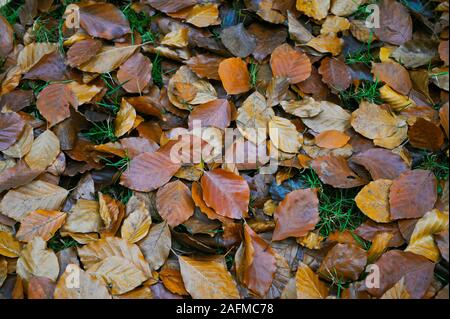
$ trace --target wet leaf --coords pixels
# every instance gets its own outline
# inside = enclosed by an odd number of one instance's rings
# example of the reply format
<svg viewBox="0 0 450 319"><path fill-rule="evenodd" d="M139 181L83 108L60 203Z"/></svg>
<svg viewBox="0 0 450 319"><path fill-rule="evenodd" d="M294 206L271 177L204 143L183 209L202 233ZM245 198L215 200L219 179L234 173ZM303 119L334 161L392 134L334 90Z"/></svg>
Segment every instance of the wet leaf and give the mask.
<svg viewBox="0 0 450 319"><path fill-rule="evenodd" d="M404 67L397 63L393 62L385 62L381 63L373 63L371 72L374 74L374 79L381 81L387 84L395 90L404 95L408 95L412 87L412 83L408 71Z"/></svg>
<svg viewBox="0 0 450 319"><path fill-rule="evenodd" d="M444 142L444 134L440 128L440 127L429 121L423 118L418 118L413 125L409 128L408 132L408 136L410 144L416 148L425 149L433 151L437 151L443 146Z"/></svg>
<svg viewBox="0 0 450 319"><path fill-rule="evenodd" d="M367 264L367 256L366 251L353 244L341 244L339 243L329 250L321 264L318 272L324 277L330 279L336 278L342 280L357 280Z"/></svg>

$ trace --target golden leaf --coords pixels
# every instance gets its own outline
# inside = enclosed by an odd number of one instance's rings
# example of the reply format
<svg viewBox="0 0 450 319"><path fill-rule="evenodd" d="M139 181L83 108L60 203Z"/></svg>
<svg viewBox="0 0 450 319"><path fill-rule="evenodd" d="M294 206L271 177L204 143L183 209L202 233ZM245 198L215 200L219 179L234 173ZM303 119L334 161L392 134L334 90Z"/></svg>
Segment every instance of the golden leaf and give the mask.
<svg viewBox="0 0 450 319"><path fill-rule="evenodd" d="M366 0L333 0L335 1L332 1L330 12L337 16L346 16L350 15L356 11L357 11L360 5L366 2Z"/></svg>
<svg viewBox="0 0 450 319"><path fill-rule="evenodd" d="M82 233L99 232L102 225L102 221L99 212L99 206L98 202L93 200L89 200L79 199L76 204L72 207L70 212L67 218L67 221L62 230L64 231L76 233Z"/></svg>
<svg viewBox="0 0 450 319"><path fill-rule="evenodd" d="M328 34L324 35L322 34L309 41L306 45L311 47L321 53L330 53L334 56L338 56L341 52L343 48L344 43L343 39L339 38L334 34Z"/></svg>
<svg viewBox="0 0 450 319"><path fill-rule="evenodd" d="M438 261L440 254L439 250L434 240L433 234L436 234L449 228L449 218L448 213L442 212L437 209L434 209L423 216L416 224L413 232L411 236L409 244L405 251L413 252L413 253L424 256L434 262Z"/></svg>
<svg viewBox="0 0 450 319"><path fill-rule="evenodd" d="M145 202L141 200L138 206L134 207L134 211L128 212L128 217L124 221L121 230L121 237L127 240L131 243L135 243L139 241L147 235L149 231L152 222L149 211L146 207Z"/></svg>
<svg viewBox="0 0 450 319"><path fill-rule="evenodd" d="M69 264L59 279L54 292L54 299L112 299L103 281L97 279L89 273L86 272L77 265L75 264ZM70 284L74 274L78 274L79 283L78 287L74 287L72 288Z"/></svg>
<svg viewBox="0 0 450 319"><path fill-rule="evenodd" d="M64 223L66 219L66 213L57 211L41 210L37 210L30 213L22 219L20 227L16 235L17 239L21 241L28 242L32 240L36 236L40 237L47 242Z"/></svg>
<svg viewBox="0 0 450 319"><path fill-rule="evenodd" d="M8 263L6 259L6 258L0 256L0 286L1 288L3 284L7 277L8 273Z"/></svg>
<svg viewBox="0 0 450 319"><path fill-rule="evenodd" d="M102 88L98 86L92 85L81 84L75 81L73 81L67 84L67 85L70 89L75 95L78 102L78 106L82 105L83 104L88 103L98 94L102 91Z"/></svg>
<svg viewBox="0 0 450 319"><path fill-rule="evenodd" d="M187 22L201 28L220 24L218 4L210 3L206 3L204 4L199 4L194 6L190 11L186 18L186 22Z"/></svg>
<svg viewBox="0 0 450 319"><path fill-rule="evenodd" d="M130 243L124 239L116 237L107 237L88 244L82 247L78 248L78 254L82 263L83 263L85 269L89 268L93 265L110 256L116 256L125 258L131 262L147 276L147 278L151 278L152 274L149 265L145 260L138 246Z"/></svg>
<svg viewBox="0 0 450 319"><path fill-rule="evenodd" d="M54 281L58 278L59 272L59 265L58 260L55 254L52 250L46 248L46 243L41 237L36 237L26 245L26 246L21 252L20 256L17 262L17 273L23 280L27 281L34 276L47 277Z"/></svg>
<svg viewBox="0 0 450 319"><path fill-rule="evenodd" d="M395 91L390 87L387 84L382 87L379 90L382 100L389 104L396 112L400 111L406 108L412 106L410 107L415 106L415 105L414 101L413 101L406 96L400 94Z"/></svg>
<svg viewBox="0 0 450 319"><path fill-rule="evenodd" d="M324 283L320 281L319 276L312 271L307 265L300 261L298 267L296 275L296 283L297 299L325 299L328 295L328 288Z"/></svg>
<svg viewBox="0 0 450 319"><path fill-rule="evenodd" d="M227 269L223 257L211 257L207 259L197 259L181 256L179 258L181 273L186 289L194 299L238 299L240 296L235 281Z"/></svg>
<svg viewBox="0 0 450 319"><path fill-rule="evenodd" d="M389 205L389 191L393 181L386 179L379 179L371 182L362 189L355 198L356 204L361 211L367 216L373 220L377 222L384 223L390 222L391 220Z"/></svg>
<svg viewBox="0 0 450 319"><path fill-rule="evenodd" d="M305 98L301 100L282 101L280 104L285 111L290 114L300 117L304 118L308 118L316 116L322 112L321 103L315 101L312 97L305 96Z"/></svg>
<svg viewBox="0 0 450 319"><path fill-rule="evenodd" d="M133 45L131 46L120 46L116 47L106 46L101 49L99 53L90 60L77 67L79 69L86 72L97 73L107 73L112 71L119 67L123 63L133 54L139 46L137 45Z"/></svg>
<svg viewBox="0 0 450 319"><path fill-rule="evenodd" d="M115 129L114 134L116 137L120 137L124 135L130 131L133 127L134 123L136 119L136 112L132 105L123 98L121 102L121 105L114 122Z"/></svg>
<svg viewBox="0 0 450 319"><path fill-rule="evenodd" d="M298 133L295 125L289 120L283 117L273 116L268 124L269 128L269 135L272 142L276 148L284 152L291 153L298 153L301 146L299 133Z"/></svg>
<svg viewBox="0 0 450 319"><path fill-rule="evenodd" d="M322 25L322 27L320 31L321 34L327 34L332 33L336 34L343 31L348 30L350 27L350 22L345 18L337 16L328 16L325 21Z"/></svg>
<svg viewBox="0 0 450 319"><path fill-rule="evenodd" d="M119 201L112 198L108 195L99 192L98 196L99 200L99 213L102 220L104 224L104 228L101 232L102 236L114 236L119 228L123 218L125 214L125 208L123 204Z"/></svg>
<svg viewBox="0 0 450 319"><path fill-rule="evenodd" d="M382 233L377 233L372 241L372 245L368 251L367 256L368 264L370 264L376 261L387 249L391 240L394 236L394 233L386 232L380 232Z"/></svg>
<svg viewBox="0 0 450 319"><path fill-rule="evenodd" d="M104 280L107 285L111 287L111 293L119 295L130 291L143 283L147 279L143 272L130 261L122 257L116 256L110 256L88 268L87 272L97 278Z"/></svg>
<svg viewBox="0 0 450 319"><path fill-rule="evenodd" d="M326 238L323 237L314 232L310 231L306 236L300 237L296 239L297 243L309 249L320 249L322 241Z"/></svg>
<svg viewBox="0 0 450 319"><path fill-rule="evenodd" d="M62 187L42 181L36 180L24 186L8 191L0 203L0 210L3 214L20 222L29 212L39 209L52 210L58 210L68 195L68 191Z"/></svg>
<svg viewBox="0 0 450 319"><path fill-rule="evenodd" d="M7 256L5 257L15 258L19 256L21 247L20 248L20 243L15 239L13 235L9 233L4 231L0 231L0 255Z"/></svg>
<svg viewBox="0 0 450 319"><path fill-rule="evenodd" d="M25 157L24 159L25 161L31 169L40 170L45 170L48 166L52 164L60 152L60 142L57 136L50 130L46 130L35 139L31 147L31 149Z"/></svg>
<svg viewBox="0 0 450 319"><path fill-rule="evenodd" d="M188 44L188 28L179 28L179 29L171 31L165 35L161 42L161 44L166 45L171 47L182 48L187 46Z"/></svg>
<svg viewBox="0 0 450 319"><path fill-rule="evenodd" d="M296 9L301 12L302 12L306 15L316 20L321 20L327 17L330 6L331 0L297 0L296 3Z"/></svg>

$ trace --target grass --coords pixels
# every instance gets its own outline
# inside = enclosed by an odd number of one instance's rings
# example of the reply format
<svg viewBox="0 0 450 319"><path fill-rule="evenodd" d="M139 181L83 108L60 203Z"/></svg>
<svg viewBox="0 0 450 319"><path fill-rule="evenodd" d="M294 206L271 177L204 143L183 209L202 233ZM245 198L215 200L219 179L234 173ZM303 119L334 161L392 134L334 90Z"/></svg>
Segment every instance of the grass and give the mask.
<svg viewBox="0 0 450 319"><path fill-rule="evenodd" d="M13 25L18 22L19 17L19 13L23 5L23 1L11 1L5 5L0 8L0 15L1 15L6 18L8 22L12 25Z"/></svg>
<svg viewBox="0 0 450 319"><path fill-rule="evenodd" d="M47 19L41 19L41 17L38 17L35 21L34 25L33 26L32 33L37 43L38 42L53 43L60 42L60 38L59 25L60 23L51 27L49 27L49 20Z"/></svg>
<svg viewBox="0 0 450 319"><path fill-rule="evenodd" d="M371 67L371 63L376 60L375 59L371 52L371 47L373 39L373 33L371 30L369 41L367 42L367 46L362 47L354 53L350 53L346 56L345 61L346 64L349 65L360 63L367 65L369 67Z"/></svg>
<svg viewBox="0 0 450 319"><path fill-rule="evenodd" d="M378 3L378 0L371 0L366 3L359 6L355 12L351 15L352 18L356 20L366 20L372 13L373 12L369 9L368 8L369 5Z"/></svg>
<svg viewBox="0 0 450 319"><path fill-rule="evenodd" d="M116 136L114 134L114 128L110 120L108 120L103 122L97 123L93 123L93 127L91 128L86 132L82 133L82 135L92 141L93 143L98 144L103 144L109 142L114 142L118 140Z"/></svg>
<svg viewBox="0 0 450 319"><path fill-rule="evenodd" d="M152 61L153 66L152 67L152 77L154 84L156 84L160 89L163 85L162 73L161 58L158 52Z"/></svg>
<svg viewBox="0 0 450 319"><path fill-rule="evenodd" d="M107 186L101 189L101 192L108 195L117 200L118 200L124 204L128 204L127 203L132 196L133 194L131 190L117 183L115 183L115 184Z"/></svg>
<svg viewBox="0 0 450 319"><path fill-rule="evenodd" d="M48 242L48 247L52 249L54 252L58 252L66 249L72 247L76 247L80 244L70 237L61 237L60 233L58 231Z"/></svg>
<svg viewBox="0 0 450 319"><path fill-rule="evenodd" d="M130 163L131 159L127 156L126 156L123 158L118 159L120 160L114 161L104 157L100 157L105 161L105 164L106 166L115 168L122 173L123 172L127 169Z"/></svg>
<svg viewBox="0 0 450 319"><path fill-rule="evenodd" d="M326 237L334 231L354 230L356 228L364 221L364 215L357 209L354 199L360 188L348 189L337 189L322 183L317 175L311 168L303 172L301 177L310 188L317 188L319 192L318 194L319 200L319 209L320 221L316 226L322 236Z"/></svg>
<svg viewBox="0 0 450 319"><path fill-rule="evenodd" d="M256 62L255 64L253 59L252 59L249 65L250 82L252 87L255 88L256 88L257 83L257 79L259 68L259 66Z"/></svg>
<svg viewBox="0 0 450 319"><path fill-rule="evenodd" d="M150 17L150 16L143 12L137 12L132 9L131 6L132 3L128 3L122 10L122 11L130 23L130 27L132 31L132 44L135 44L134 31L137 31L141 36L143 43L154 43L157 36L149 30L152 19L154 16Z"/></svg>
<svg viewBox="0 0 450 319"><path fill-rule="evenodd" d="M415 168L417 168L431 171L436 177L438 181L443 181L448 180L449 176L449 165L448 158L443 151L438 153L424 153L424 157L420 162ZM441 183L438 183L438 194L441 195L443 190L442 189Z"/></svg>
<svg viewBox="0 0 450 319"><path fill-rule="evenodd" d="M360 85L357 88L353 85L345 91L341 91L339 94L341 100L344 104L344 107L351 110L358 108L361 101L365 100L372 103L379 104L383 103L379 91L380 83L378 80L374 81L361 81Z"/></svg>

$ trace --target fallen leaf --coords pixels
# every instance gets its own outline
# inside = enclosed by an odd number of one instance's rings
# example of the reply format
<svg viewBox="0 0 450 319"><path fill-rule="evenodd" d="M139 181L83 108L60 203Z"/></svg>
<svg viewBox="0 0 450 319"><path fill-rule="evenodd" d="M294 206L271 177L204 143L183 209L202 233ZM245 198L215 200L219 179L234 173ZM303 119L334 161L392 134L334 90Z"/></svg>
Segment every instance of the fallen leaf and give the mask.
<svg viewBox="0 0 450 319"><path fill-rule="evenodd" d="M333 280L350 280L354 281L358 279L365 267L367 262L367 255L366 251L353 244L341 244L339 243L329 250L321 264L318 273L325 278Z"/></svg>
<svg viewBox="0 0 450 319"><path fill-rule="evenodd" d="M146 88L149 84L151 80L152 76L152 64L150 59L140 53L135 53L125 62L121 65L117 73L117 78L123 85L122 87L129 93L137 93L141 94Z"/></svg>
<svg viewBox="0 0 450 319"><path fill-rule="evenodd" d="M25 73L29 71L33 67L45 56L51 53L56 51L58 47L56 43L32 43L25 46L19 53L17 60L18 66L21 72L21 73Z"/></svg>
<svg viewBox="0 0 450 319"><path fill-rule="evenodd" d="M366 1L364 0L334 0L331 5L330 12L337 16L347 16L352 14L357 11L360 5L364 3Z"/></svg>
<svg viewBox="0 0 450 319"><path fill-rule="evenodd" d="M276 224L273 234L272 240L282 240L291 237L301 237L306 235L309 231L313 230L320 219L319 216L319 201L317 197L317 192L313 189L300 189L287 194L285 198L280 203L275 212L274 216Z"/></svg>
<svg viewBox="0 0 450 319"><path fill-rule="evenodd" d="M92 58L99 52L102 47L102 42L98 40L92 39L82 40L77 42L71 46L67 52L67 56L68 64L72 67L77 67L84 63L88 62Z"/></svg>
<svg viewBox="0 0 450 319"><path fill-rule="evenodd" d="M350 137L344 133L341 132L336 130L327 130L329 131L324 131L315 137L314 141L315 141L316 145L323 148L332 149L338 148L342 147L346 145L350 139Z"/></svg>
<svg viewBox="0 0 450 319"><path fill-rule="evenodd" d="M296 9L301 12L302 12L306 15L316 20L321 20L327 17L331 2L330 0L297 0L296 3Z"/></svg>
<svg viewBox="0 0 450 319"><path fill-rule="evenodd" d="M19 241L16 240L13 235L7 232L1 231L0 232L0 255L2 255L6 257L15 258L20 256L20 252L21 248Z"/></svg>
<svg viewBox="0 0 450 319"><path fill-rule="evenodd" d="M270 139L275 147L280 150L284 152L291 153L298 153L299 149L301 145L299 134L295 126L292 122L285 118L276 116L273 116L268 123L269 131L269 135Z"/></svg>
<svg viewBox="0 0 450 319"><path fill-rule="evenodd" d="M411 171L407 171L401 174L398 178L394 180L390 189L389 200L391 215L392 220L403 219L419 218L429 211L432 210L437 199L437 184L436 179L431 171L416 169Z"/></svg>
<svg viewBox="0 0 450 319"><path fill-rule="evenodd" d="M367 253L368 257L368 264L372 264L375 261L388 249L390 241L391 241L394 236L394 234L389 232L385 232L383 233L378 233L374 238L372 241L372 244L369 249Z"/></svg>
<svg viewBox="0 0 450 319"><path fill-rule="evenodd" d="M53 299L53 296L56 284L50 279L45 277L33 277L29 280L27 294L28 299Z"/></svg>
<svg viewBox="0 0 450 319"><path fill-rule="evenodd" d="M343 62L339 60L326 57L326 58L322 60L321 64L318 70L319 74L322 75L322 81L328 85L332 89L337 91L341 91L345 90L351 86L352 82L352 78L349 67Z"/></svg>
<svg viewBox="0 0 450 319"><path fill-rule="evenodd" d="M337 157L330 155L318 157L311 162L311 167L318 175L321 181L326 184L331 185L337 188L351 188L359 186L366 184L366 181L360 177L355 173L350 168L346 159L342 157Z"/></svg>
<svg viewBox="0 0 450 319"><path fill-rule="evenodd" d="M389 191L393 181L386 179L378 179L378 180L371 182L362 189L355 198L356 204L361 211L367 216L373 220L380 223L386 223L391 221L390 211L389 206Z"/></svg>
<svg viewBox="0 0 450 319"><path fill-rule="evenodd" d="M179 259L181 272L186 289L194 299L238 299L240 296L235 282L231 275L228 271L223 257L211 257L207 259L196 259L184 256L180 256Z"/></svg>
<svg viewBox="0 0 450 319"><path fill-rule="evenodd" d="M70 212L68 215L67 220L63 227L64 231L76 233L84 233L99 232L102 226L102 220L99 211L99 206L98 202L93 200L89 200L79 199L76 204L72 207Z"/></svg>
<svg viewBox="0 0 450 319"><path fill-rule="evenodd" d="M374 75L374 79L385 83L398 92L404 95L408 95L412 87L412 83L408 72L403 66L398 63L394 62L384 62L382 63L373 63L371 71Z"/></svg>
<svg viewBox="0 0 450 319"><path fill-rule="evenodd" d="M7 149L17 142L21 135L23 131L25 126L25 122L18 114L14 112L8 113L0 113L0 151L3 151Z"/></svg>
<svg viewBox="0 0 450 319"><path fill-rule="evenodd" d="M37 137L34 141L29 152L24 158L24 160L28 165L31 169L44 171L46 168L54 162L60 152L60 143L58 138L52 131L46 130Z"/></svg>
<svg viewBox="0 0 450 319"><path fill-rule="evenodd" d="M189 67L195 74L201 78L205 78L216 80L220 80L218 71L219 65L224 59L220 57L209 54L200 54L193 57L186 61L186 63Z"/></svg>
<svg viewBox="0 0 450 319"><path fill-rule="evenodd" d="M30 241L22 251L17 262L17 274L26 281L28 281L34 276L45 277L55 281L59 274L59 266L57 258L53 251L46 248L46 243L41 237L36 237L31 241Z"/></svg>
<svg viewBox="0 0 450 319"><path fill-rule="evenodd" d="M287 44L283 44L274 49L271 55L270 63L272 70L274 76L282 77L286 77L291 84L299 83L307 79L311 74L311 68L312 70L311 62L307 55L298 51L297 51Z"/></svg>
<svg viewBox="0 0 450 319"><path fill-rule="evenodd" d="M151 268L151 269L156 270L160 268L164 264L168 257L170 252L171 246L171 234L167 222L163 222L158 224L153 224L149 232L138 244Z"/></svg>
<svg viewBox="0 0 450 319"><path fill-rule="evenodd" d="M104 228L101 233L102 237L105 236L114 236L117 232L121 224L125 214L125 208L123 204L119 201L107 195L100 192L98 193L99 207L99 214L103 222Z"/></svg>
<svg viewBox="0 0 450 319"><path fill-rule="evenodd" d="M306 45L312 48L321 53L330 53L334 56L338 56L343 50L344 42L341 38L339 38L334 34L330 34L322 35L322 34L309 41Z"/></svg>
<svg viewBox="0 0 450 319"><path fill-rule="evenodd" d="M215 170L205 172L201 180L201 184L203 193L203 198L206 204L213 209L218 214L225 217L239 219L246 215L248 211L248 206L250 198L250 190L248 185L244 178L231 172L220 169L213 169Z"/></svg>
<svg viewBox="0 0 450 319"><path fill-rule="evenodd" d="M201 126L206 127L212 126L218 128L223 129L227 128L230 124L231 119L232 115L232 107L229 101L224 99L218 99L198 106L190 113L188 122L191 129L193 128L193 121L200 121Z"/></svg>
<svg viewBox="0 0 450 319"><path fill-rule="evenodd" d="M22 219L20 227L16 235L17 239L24 242L29 242L36 237L40 237L47 242L64 223L66 219L66 213L57 211L37 210L30 213Z"/></svg>
<svg viewBox="0 0 450 319"><path fill-rule="evenodd" d="M402 279L396 283L393 287L386 291L380 299L410 299L411 297L405 285L405 281L403 276Z"/></svg>
<svg viewBox="0 0 450 319"><path fill-rule="evenodd" d="M423 118L418 118L413 125L409 128L408 132L408 136L410 144L414 147L434 151L439 151L444 143L444 134L440 128L440 127L429 121Z"/></svg>
<svg viewBox="0 0 450 319"><path fill-rule="evenodd" d="M110 72L114 70L124 63L130 57L131 57L139 46L135 45L131 46L122 46L118 47L104 46L94 57L78 66L78 70L79 69L86 72L97 73L106 73Z"/></svg>
<svg viewBox="0 0 450 319"><path fill-rule="evenodd" d="M313 117L317 115L322 112L321 103L314 100L313 98L307 96L301 100L282 101L280 103L282 107L287 113L303 118L308 118Z"/></svg>
<svg viewBox="0 0 450 319"><path fill-rule="evenodd" d="M7 57L9 53L13 50L14 44L14 31L8 21L5 17L1 16L0 19L0 31L3 36L0 42L0 57L3 58Z"/></svg>
<svg viewBox="0 0 450 319"><path fill-rule="evenodd" d="M322 111L317 115L312 117L308 117L302 118L303 123L310 128L316 132L319 133L330 130L336 130L344 132L350 127L350 120L351 116L348 112L338 105L327 101L320 101L320 107Z"/></svg>
<svg viewBox="0 0 450 319"><path fill-rule="evenodd" d="M229 58L220 62L218 69L218 73L223 86L227 93L231 95L237 94L244 93L250 90L250 78L246 63L242 59L238 58Z"/></svg>
<svg viewBox="0 0 450 319"><path fill-rule="evenodd" d="M253 36L256 40L256 46L253 50L252 54L254 58L258 61L262 61L273 52L274 49L286 41L287 33L285 28L272 26L268 29L265 25L258 23L252 23L248 28L248 33Z"/></svg>
<svg viewBox="0 0 450 319"><path fill-rule="evenodd" d="M239 24L225 28L222 31L220 35L223 44L233 55L237 57L244 58L248 56L253 53L256 48L256 41L255 37L248 33L243 24L244 23L239 23Z"/></svg>
<svg viewBox="0 0 450 319"><path fill-rule="evenodd" d="M152 222L149 210L147 209L144 201L139 199L138 206L131 211L127 211L127 216L124 220L121 229L121 238L125 239L131 243L135 243L139 241L145 237L148 233Z"/></svg>
<svg viewBox="0 0 450 319"><path fill-rule="evenodd" d="M68 191L65 189L56 185L42 181L36 180L25 185L10 191L5 195L0 203L0 210L3 214L20 222L28 213L39 209L50 210L58 210L68 195Z"/></svg>
<svg viewBox="0 0 450 319"><path fill-rule="evenodd" d="M314 273L309 266L300 261L297 269L295 285L296 289L296 295L297 299L326 299L329 293L328 288L324 283L320 281L319 276Z"/></svg>
<svg viewBox="0 0 450 319"><path fill-rule="evenodd" d="M412 38L412 20L407 8L400 3L394 0L382 0L379 5L380 19L380 28L374 29L375 35L382 41L395 45L401 45L403 44Z"/></svg>

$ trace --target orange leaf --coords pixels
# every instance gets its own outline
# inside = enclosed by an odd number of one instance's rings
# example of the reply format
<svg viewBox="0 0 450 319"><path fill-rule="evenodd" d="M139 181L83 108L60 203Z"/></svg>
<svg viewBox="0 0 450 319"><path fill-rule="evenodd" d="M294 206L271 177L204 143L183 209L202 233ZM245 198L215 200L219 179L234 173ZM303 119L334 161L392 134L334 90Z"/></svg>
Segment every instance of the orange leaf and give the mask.
<svg viewBox="0 0 450 319"><path fill-rule="evenodd" d="M191 196L191 192L187 186L179 180L177 180L164 186L159 189L156 195L156 203L158 211L162 218L165 219L170 226L174 227L184 222L193 215L195 206Z"/></svg>
<svg viewBox="0 0 450 319"><path fill-rule="evenodd" d="M38 236L42 238L47 242L64 223L66 219L67 214L63 212L56 211L44 210L39 209L28 214L21 222L20 228L15 237L21 241L30 242L34 237Z"/></svg>
<svg viewBox="0 0 450 319"><path fill-rule="evenodd" d="M246 63L242 59L238 58L230 58L220 62L218 70L219 76L225 89L228 94L232 95L237 94L244 93L250 90L250 78Z"/></svg>
<svg viewBox="0 0 450 319"><path fill-rule="evenodd" d="M291 84L299 83L309 78L311 74L312 67L311 62L307 55L303 53L297 51L287 44L286 43L277 47L272 53L270 61L271 66L272 70L274 76L284 77L288 78Z"/></svg>
<svg viewBox="0 0 450 319"><path fill-rule="evenodd" d="M315 142L317 146L324 148L331 149L343 147L350 139L350 137L344 133L336 130L327 130L329 131L324 131L315 137Z"/></svg>
<svg viewBox="0 0 450 319"><path fill-rule="evenodd" d="M42 90L38 96L36 104L39 111L42 115L49 123L50 127L62 121L70 116L70 105L77 108L78 104L76 96L74 94L67 85L63 84L51 84Z"/></svg>

